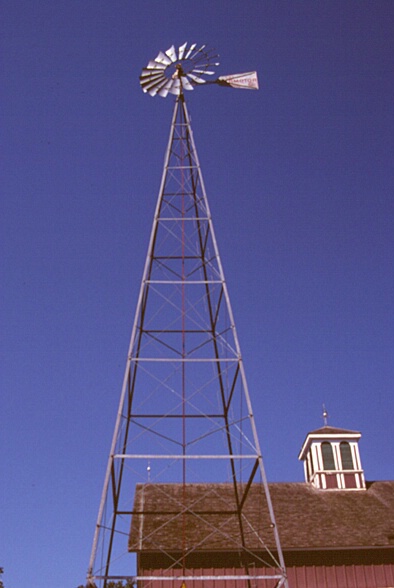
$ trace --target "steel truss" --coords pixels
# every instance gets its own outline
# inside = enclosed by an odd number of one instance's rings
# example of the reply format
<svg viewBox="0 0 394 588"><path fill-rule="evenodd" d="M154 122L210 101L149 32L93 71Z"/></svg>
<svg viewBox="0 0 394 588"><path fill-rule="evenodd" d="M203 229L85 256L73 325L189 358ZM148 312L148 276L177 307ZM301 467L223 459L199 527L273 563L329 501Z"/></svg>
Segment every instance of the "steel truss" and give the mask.
<svg viewBox="0 0 394 588"><path fill-rule="evenodd" d="M93 585L106 587L111 580L141 581L141 586L175 580L177 588L190 580L230 580L240 586L287 586L284 562L265 473L236 330L185 100L182 92L176 99L160 188L132 333L124 379L89 565L88 582ZM208 549L214 533L239 553L243 573L234 579L234 572L212 575L212 570L193 572L188 566L191 556L200 550ZM149 549L169 556L172 565L153 574L138 576L130 551L140 551L130 534L132 527L138 528L140 549L149 543ZM196 485L206 484L208 494L217 483L225 483L232 493L231 505L221 503L220 512L213 512L188 496ZM136 505L134 493L137 486L143 491L154 485L161 494L168 492L168 506L151 513ZM261 499L269 516L268 525L247 516L247 506L251 489L258 482L261 489ZM155 515L161 538L155 547L155 532L145 537L143 521L148 521L150 513ZM162 542L174 526L179 529L177 545L178 556L170 556L171 549ZM194 524L205 529L195 546L189 533ZM237 536L214 516L236 520ZM174 503L174 485L183 490Z"/></svg>

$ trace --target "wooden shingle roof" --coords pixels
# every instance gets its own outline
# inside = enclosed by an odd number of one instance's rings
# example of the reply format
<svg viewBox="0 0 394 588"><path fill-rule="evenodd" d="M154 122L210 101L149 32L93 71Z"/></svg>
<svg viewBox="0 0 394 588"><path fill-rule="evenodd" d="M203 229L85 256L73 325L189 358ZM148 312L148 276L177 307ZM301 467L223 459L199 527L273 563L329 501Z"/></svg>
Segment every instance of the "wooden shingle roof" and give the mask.
<svg viewBox="0 0 394 588"><path fill-rule="evenodd" d="M283 549L293 549L340 548L389 546L394 536L394 482L390 482L376 482L369 484L367 490L354 491L344 490L319 490L305 483L271 484L270 489Z"/></svg>
<svg viewBox="0 0 394 588"><path fill-rule="evenodd" d="M272 483L269 487L283 551L350 548L388 547L394 545L394 481L368 483L367 490L351 491L340 491L318 490L305 483ZM188 484L184 487L180 484L150 484L136 486L134 506L129 544L129 550L138 552L175 551L181 550L183 541L201 551L231 551L239 543L239 526L235 512L234 492L231 484ZM272 528L262 486L255 483L250 489L242 513L247 547L253 550L259 550L263 542L273 549Z"/></svg>

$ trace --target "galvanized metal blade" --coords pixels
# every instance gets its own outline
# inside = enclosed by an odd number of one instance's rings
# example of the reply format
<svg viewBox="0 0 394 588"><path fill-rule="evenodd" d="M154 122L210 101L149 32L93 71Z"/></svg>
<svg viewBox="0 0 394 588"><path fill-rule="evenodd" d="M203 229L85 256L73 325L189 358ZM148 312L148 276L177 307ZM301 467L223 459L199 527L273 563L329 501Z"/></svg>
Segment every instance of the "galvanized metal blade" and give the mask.
<svg viewBox="0 0 394 588"><path fill-rule="evenodd" d="M160 90L168 84L173 82L171 79L170 81L165 78L160 82L159 82L153 87L151 89L149 92L149 93L151 96L155 96Z"/></svg>
<svg viewBox="0 0 394 588"><path fill-rule="evenodd" d="M171 64L172 62L170 58L162 52L159 52L158 56L155 59L156 62L162 63L166 65L167 66Z"/></svg>
<svg viewBox="0 0 394 588"><path fill-rule="evenodd" d="M178 95L180 94L181 86L181 81L177 78L173 80L173 83L169 89L169 92L173 94Z"/></svg>
<svg viewBox="0 0 394 588"><path fill-rule="evenodd" d="M143 69L141 74L140 76L140 80L152 79L164 76L164 72L161 70L153 70Z"/></svg>
<svg viewBox="0 0 394 588"><path fill-rule="evenodd" d="M193 73L197 73L205 75L213 75L216 73L213 71L197 69L193 69Z"/></svg>
<svg viewBox="0 0 394 588"><path fill-rule="evenodd" d="M203 45L193 53L190 57L190 59L195 59L199 53L203 51L203 50L206 46L205 44Z"/></svg>
<svg viewBox="0 0 394 588"><path fill-rule="evenodd" d="M168 95L170 89L173 82L173 80L168 80L166 84L157 92L157 94L164 98Z"/></svg>
<svg viewBox="0 0 394 588"><path fill-rule="evenodd" d="M194 88L194 87L187 78L187 76L183 76L182 79L182 87L186 90L193 90Z"/></svg>
<svg viewBox="0 0 394 588"><path fill-rule="evenodd" d="M216 67L220 65L220 63L218 62L215 63L209 62L205 63L199 63L195 65L199 68L202 68L216 66Z"/></svg>
<svg viewBox="0 0 394 588"><path fill-rule="evenodd" d="M181 60L183 59L185 50L187 46L187 42L183 44L183 45L179 47L178 52L178 59Z"/></svg>
<svg viewBox="0 0 394 588"><path fill-rule="evenodd" d="M151 60L145 69L160 69L164 70L166 67L167 66L163 63L160 63L154 60Z"/></svg>
<svg viewBox="0 0 394 588"><path fill-rule="evenodd" d="M202 84L206 83L206 80L193 74L194 73L189 73L188 76L190 78L197 84Z"/></svg>
<svg viewBox="0 0 394 588"><path fill-rule="evenodd" d="M141 82L141 84L143 91L147 92L153 88L160 85L162 81L163 82L166 83L166 79L163 75L159 77L161 78L149 79L143 82Z"/></svg>
<svg viewBox="0 0 394 588"><path fill-rule="evenodd" d="M175 62L177 60L177 56L176 51L174 45L173 45L164 53L170 58L171 62Z"/></svg>
<svg viewBox="0 0 394 588"><path fill-rule="evenodd" d="M187 59L188 59L195 48L196 47L196 43L195 43L191 45L187 53L184 58Z"/></svg>

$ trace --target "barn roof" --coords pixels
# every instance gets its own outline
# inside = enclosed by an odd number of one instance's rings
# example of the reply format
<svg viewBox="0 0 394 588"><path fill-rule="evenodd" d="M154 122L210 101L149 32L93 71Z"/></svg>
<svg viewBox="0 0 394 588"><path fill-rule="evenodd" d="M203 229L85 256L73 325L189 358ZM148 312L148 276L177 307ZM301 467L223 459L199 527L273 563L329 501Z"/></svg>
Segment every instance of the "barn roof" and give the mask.
<svg viewBox="0 0 394 588"><path fill-rule="evenodd" d="M271 483L269 487L283 551L349 548L389 547L394 545L394 481L369 482L367 490L351 491L340 491L318 490L305 483ZM239 526L235 512L234 490L231 484L149 484L136 486L134 506L129 543L129 550L138 552L175 551L182 549L182 542L196 546L199 551L232 551L239 543ZM262 542L274 549L271 523L262 485L254 484L249 490L243 509L243 521L247 547L253 550L262 549Z"/></svg>

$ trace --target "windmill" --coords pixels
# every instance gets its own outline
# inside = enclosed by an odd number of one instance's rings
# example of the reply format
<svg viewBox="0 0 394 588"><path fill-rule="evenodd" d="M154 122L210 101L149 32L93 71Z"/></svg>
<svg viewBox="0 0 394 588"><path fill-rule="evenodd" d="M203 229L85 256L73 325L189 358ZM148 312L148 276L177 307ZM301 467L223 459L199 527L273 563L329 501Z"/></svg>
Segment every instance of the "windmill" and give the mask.
<svg viewBox="0 0 394 588"><path fill-rule="evenodd" d="M207 84L247 89L258 89L256 72L213 78L218 56L204 46L186 44L163 51L143 69L140 80L143 91L153 96L176 96L164 166L133 327L119 406L93 543L88 575L88 584L105 587L120 580L141 586L179 588L200 582L225 580L236 588L287 586L285 567L267 482L231 306L185 99L185 91ZM195 565L199 553L211 554L223 543L236 555L238 573L225 569L219 574ZM154 554L149 571L140 569L145 553ZM130 557L135 552L139 563L136 569Z"/></svg>

